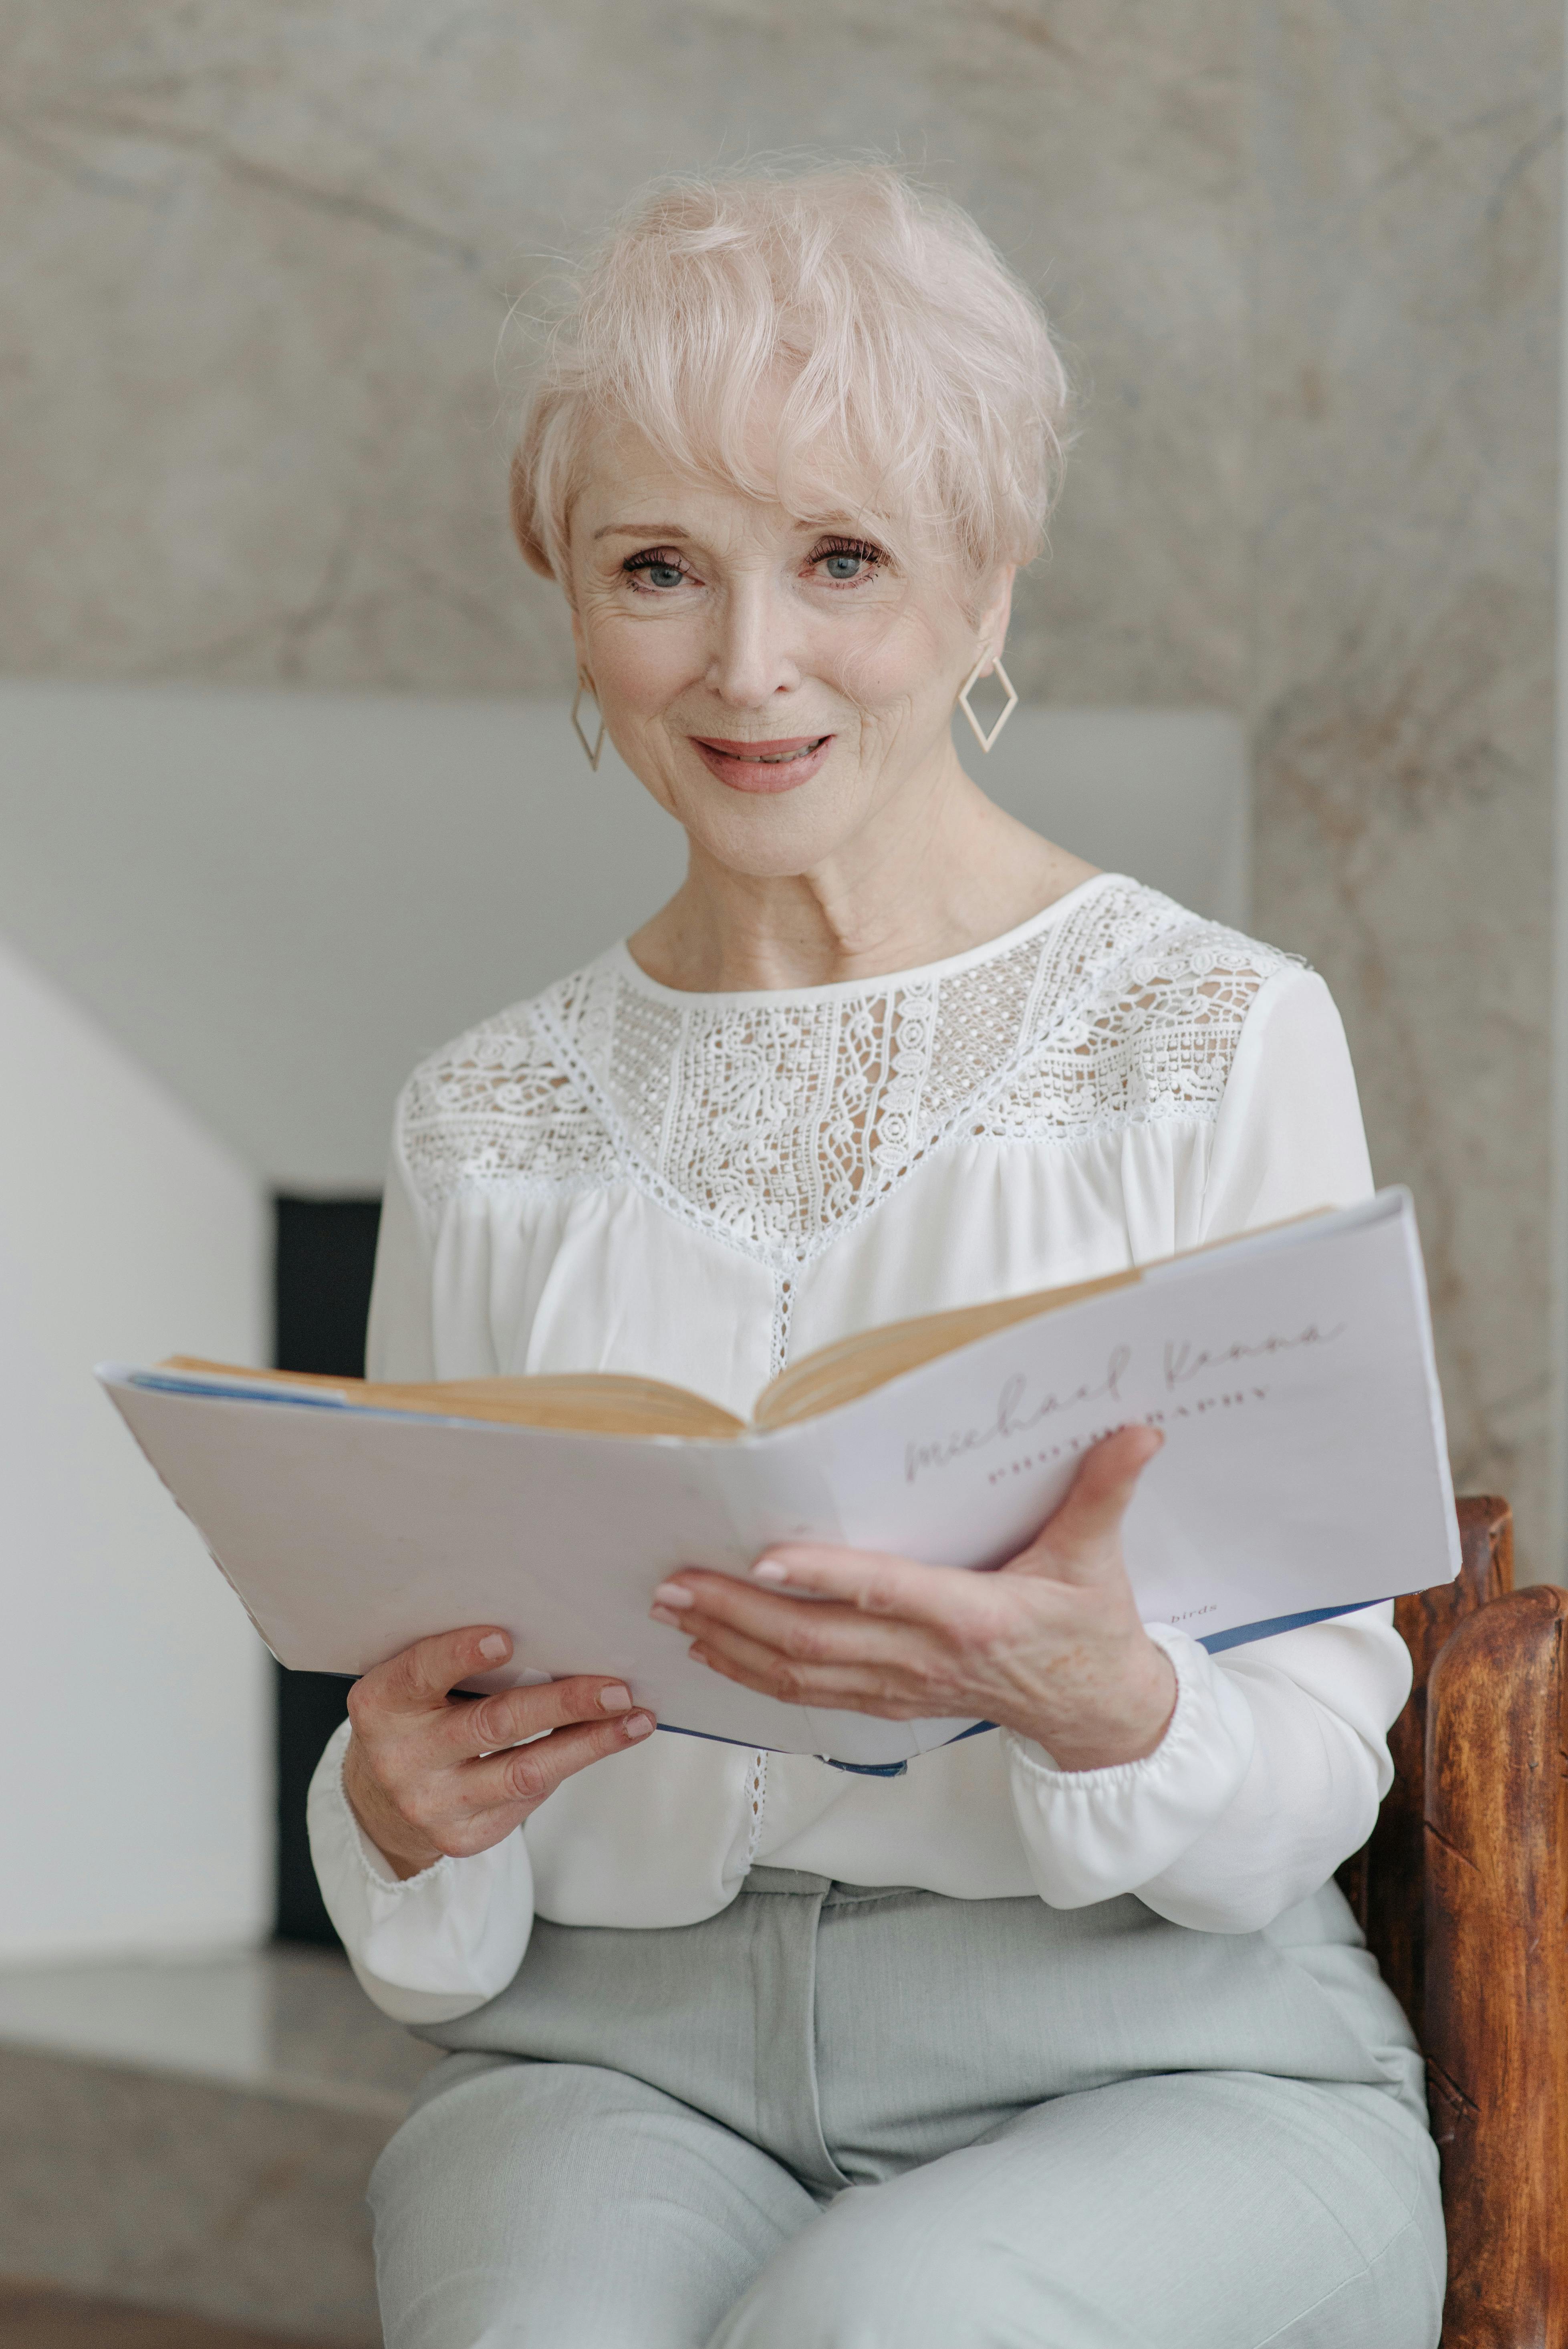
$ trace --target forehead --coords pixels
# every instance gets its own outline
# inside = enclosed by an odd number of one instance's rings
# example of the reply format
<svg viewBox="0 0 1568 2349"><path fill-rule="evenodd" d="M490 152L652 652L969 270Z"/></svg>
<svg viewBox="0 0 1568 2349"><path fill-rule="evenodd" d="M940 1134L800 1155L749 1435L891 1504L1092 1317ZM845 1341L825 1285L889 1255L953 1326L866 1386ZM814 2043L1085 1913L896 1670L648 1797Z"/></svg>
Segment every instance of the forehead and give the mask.
<svg viewBox="0 0 1568 2349"><path fill-rule="evenodd" d="M781 493L774 448L759 434L742 480L718 470L698 471L680 465L631 423L600 426L584 449L571 516L573 543L612 543L621 525L640 534L696 535L735 541L806 534L824 527L853 527L887 536L897 533L893 518L874 512L864 484L834 479L826 471L792 467L788 499Z"/></svg>

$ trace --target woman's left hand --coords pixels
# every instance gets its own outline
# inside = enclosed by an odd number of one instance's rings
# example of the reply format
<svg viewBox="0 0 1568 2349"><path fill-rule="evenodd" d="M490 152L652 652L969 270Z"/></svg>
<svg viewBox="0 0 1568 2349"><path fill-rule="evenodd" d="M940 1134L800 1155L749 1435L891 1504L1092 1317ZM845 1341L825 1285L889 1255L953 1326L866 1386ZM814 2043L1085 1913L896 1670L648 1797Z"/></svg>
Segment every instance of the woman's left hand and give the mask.
<svg viewBox="0 0 1568 2349"><path fill-rule="evenodd" d="M727 1678L796 1705L861 1712L890 1719L981 1717L1040 1743L1060 1770L1079 1771L1141 1759L1158 1747L1175 1707L1177 1682L1171 1661L1141 1627L1122 1555L1121 1524L1141 1471L1163 1442L1153 1429L1125 1427L1088 1453L1067 1497L1026 1548L994 1574L933 1567L882 1554L820 1544L780 1544L758 1560L749 1583L707 1570L682 1569L655 1591L653 1617L688 1634L693 1656Z"/></svg>

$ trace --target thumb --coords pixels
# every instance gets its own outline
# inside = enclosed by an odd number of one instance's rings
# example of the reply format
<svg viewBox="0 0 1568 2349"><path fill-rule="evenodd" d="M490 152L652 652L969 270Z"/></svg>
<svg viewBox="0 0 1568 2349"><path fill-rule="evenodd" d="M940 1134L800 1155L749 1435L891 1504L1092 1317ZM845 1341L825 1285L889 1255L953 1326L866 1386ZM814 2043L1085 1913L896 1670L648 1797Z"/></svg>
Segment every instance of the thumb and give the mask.
<svg viewBox="0 0 1568 2349"><path fill-rule="evenodd" d="M1030 1573L1074 1583L1099 1580L1109 1567L1120 1567L1119 1529L1144 1468L1163 1446L1163 1434L1147 1426L1127 1426L1099 1442L1086 1456L1066 1497L1031 1545L1003 1571Z"/></svg>

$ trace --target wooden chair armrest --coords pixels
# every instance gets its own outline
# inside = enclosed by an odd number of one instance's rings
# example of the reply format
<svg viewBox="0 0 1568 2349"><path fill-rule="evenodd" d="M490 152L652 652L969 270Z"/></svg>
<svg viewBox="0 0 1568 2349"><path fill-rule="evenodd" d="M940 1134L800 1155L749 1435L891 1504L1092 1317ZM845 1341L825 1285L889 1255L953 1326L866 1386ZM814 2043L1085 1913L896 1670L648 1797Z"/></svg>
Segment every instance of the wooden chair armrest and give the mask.
<svg viewBox="0 0 1568 2349"><path fill-rule="evenodd" d="M1453 1582L1397 1599L1395 1622L1412 1655L1413 1675L1410 1699L1389 1733L1389 1751L1397 1773L1367 1845L1338 1870L1339 1880L1385 1975L1418 2034L1423 2039L1425 1817L1424 1783L1428 1682L1436 1660L1462 1619L1513 1588L1511 1515L1507 1502L1493 1496L1467 1496L1456 1504L1461 1550L1461 1568Z"/></svg>
<svg viewBox="0 0 1568 2349"><path fill-rule="evenodd" d="M1443 2349L1568 2349L1568 2263L1561 2242L1568 2171L1568 1768L1564 1638L1568 1590L1538 1585L1493 1600L1465 1619L1437 1658L1429 1679L1425 1764L1426 1960L1423 2041L1429 2060L1432 2122L1442 2158L1450 2268Z"/></svg>

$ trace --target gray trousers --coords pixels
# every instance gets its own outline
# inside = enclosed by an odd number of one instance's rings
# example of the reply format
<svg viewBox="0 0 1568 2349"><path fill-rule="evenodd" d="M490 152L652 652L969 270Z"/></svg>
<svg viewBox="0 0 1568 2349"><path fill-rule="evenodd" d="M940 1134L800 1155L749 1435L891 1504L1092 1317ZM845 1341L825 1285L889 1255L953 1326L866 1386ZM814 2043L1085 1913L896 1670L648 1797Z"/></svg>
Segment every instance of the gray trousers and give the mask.
<svg viewBox="0 0 1568 2349"><path fill-rule="evenodd" d="M965 1901L755 1868L733 1908L694 1928L638 1931L539 1925L515 1983L476 2014L424 2033L453 2050L377 2164L372 2192L386 2349L1434 2349L1439 2328L1445 2257L1436 2166L1411 2035L1332 1886L1263 1935L1212 1936L1169 1925L1131 1898L1062 1913L1037 1900Z"/></svg>

